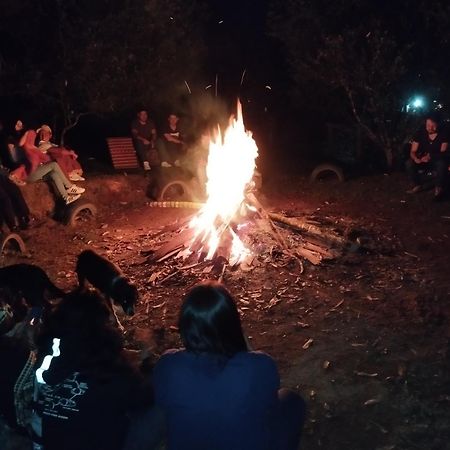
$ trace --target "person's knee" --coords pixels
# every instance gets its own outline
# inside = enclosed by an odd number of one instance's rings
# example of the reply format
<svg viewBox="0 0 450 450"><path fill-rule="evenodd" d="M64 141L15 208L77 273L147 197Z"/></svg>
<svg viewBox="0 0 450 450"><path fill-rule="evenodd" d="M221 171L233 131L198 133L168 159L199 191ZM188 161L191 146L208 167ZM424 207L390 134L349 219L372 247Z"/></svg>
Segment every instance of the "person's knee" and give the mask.
<svg viewBox="0 0 450 450"><path fill-rule="evenodd" d="M278 396L281 407L302 420L303 422L306 412L306 404L303 398L297 393L291 390L283 388L278 391Z"/></svg>
<svg viewBox="0 0 450 450"><path fill-rule="evenodd" d="M405 168L407 172L410 172L415 170L417 165L410 157L405 163Z"/></svg>

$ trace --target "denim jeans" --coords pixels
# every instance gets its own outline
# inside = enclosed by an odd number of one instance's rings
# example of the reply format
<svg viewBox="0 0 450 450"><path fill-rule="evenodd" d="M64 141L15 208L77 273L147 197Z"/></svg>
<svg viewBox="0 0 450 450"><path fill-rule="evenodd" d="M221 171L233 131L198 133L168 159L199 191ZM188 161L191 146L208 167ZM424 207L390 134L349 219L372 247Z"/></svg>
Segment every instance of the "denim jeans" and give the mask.
<svg viewBox="0 0 450 450"><path fill-rule="evenodd" d="M444 188L446 183L446 179L448 175L448 164L444 158L434 158L430 162L417 164L410 158L406 163L406 170L414 186L421 185L421 177L419 171L423 170L424 172L434 171L436 172L435 185L437 187Z"/></svg>
<svg viewBox="0 0 450 450"><path fill-rule="evenodd" d="M72 183L68 180L62 171L59 165L55 162L50 162L41 165L32 173L27 177L27 182L34 182L42 179L45 180L49 178L52 180L58 192L62 198L67 198L67 189L71 187Z"/></svg>

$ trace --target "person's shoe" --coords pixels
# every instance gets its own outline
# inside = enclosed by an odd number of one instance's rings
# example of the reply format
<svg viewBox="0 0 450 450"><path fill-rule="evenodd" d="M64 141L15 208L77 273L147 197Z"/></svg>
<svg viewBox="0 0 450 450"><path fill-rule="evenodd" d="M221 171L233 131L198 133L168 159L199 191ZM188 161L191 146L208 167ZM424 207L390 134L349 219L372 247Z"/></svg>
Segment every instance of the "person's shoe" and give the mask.
<svg viewBox="0 0 450 450"><path fill-rule="evenodd" d="M436 187L434 191L434 201L439 201L443 200L444 196L444 191L442 187Z"/></svg>
<svg viewBox="0 0 450 450"><path fill-rule="evenodd" d="M145 171L147 171L151 170L151 169L150 165L148 161L144 161L143 163L143 167Z"/></svg>
<svg viewBox="0 0 450 450"><path fill-rule="evenodd" d="M10 178L8 179L14 183L19 186L23 186L26 185L26 182L22 180L15 175L14 174L10 174L8 178Z"/></svg>
<svg viewBox="0 0 450 450"><path fill-rule="evenodd" d="M173 166L169 163L165 161L164 160L161 164L161 167L168 168L172 167Z"/></svg>
<svg viewBox="0 0 450 450"><path fill-rule="evenodd" d="M415 186L411 189L406 191L407 194L414 194L422 191L422 189L423 189L421 185L417 185Z"/></svg>
<svg viewBox="0 0 450 450"><path fill-rule="evenodd" d="M81 196L81 194L72 194L74 195L69 195L63 200L65 200L65 204L68 205L74 202L80 198Z"/></svg>
<svg viewBox="0 0 450 450"><path fill-rule="evenodd" d="M72 174L69 176L69 180L72 181L85 181L85 178L77 174Z"/></svg>
<svg viewBox="0 0 450 450"><path fill-rule="evenodd" d="M69 188L67 189L67 193L71 195L80 194L84 193L85 192L85 188L79 187L74 184Z"/></svg>

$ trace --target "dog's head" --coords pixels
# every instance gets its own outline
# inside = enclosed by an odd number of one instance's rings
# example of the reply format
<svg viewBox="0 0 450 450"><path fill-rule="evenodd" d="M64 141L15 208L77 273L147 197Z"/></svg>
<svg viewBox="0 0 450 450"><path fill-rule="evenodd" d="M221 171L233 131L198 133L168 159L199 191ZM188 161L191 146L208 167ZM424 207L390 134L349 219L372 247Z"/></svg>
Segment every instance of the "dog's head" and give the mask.
<svg viewBox="0 0 450 450"><path fill-rule="evenodd" d="M129 316L134 315L134 308L138 298L138 292L136 286L123 277L117 283L115 287L114 299L122 308L125 314Z"/></svg>

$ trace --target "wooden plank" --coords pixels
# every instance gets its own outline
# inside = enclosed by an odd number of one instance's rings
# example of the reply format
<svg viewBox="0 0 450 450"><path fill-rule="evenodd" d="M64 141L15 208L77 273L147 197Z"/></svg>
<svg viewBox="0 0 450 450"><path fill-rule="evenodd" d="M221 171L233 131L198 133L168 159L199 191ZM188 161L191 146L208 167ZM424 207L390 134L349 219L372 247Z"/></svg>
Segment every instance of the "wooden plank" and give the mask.
<svg viewBox="0 0 450 450"><path fill-rule="evenodd" d="M107 138L107 142L112 162L114 168L119 169L134 169L139 167L139 165L135 150L133 144L132 139L128 137L118 137L116 138Z"/></svg>

